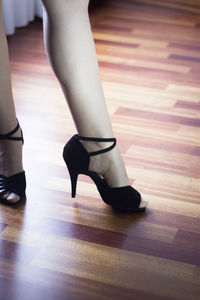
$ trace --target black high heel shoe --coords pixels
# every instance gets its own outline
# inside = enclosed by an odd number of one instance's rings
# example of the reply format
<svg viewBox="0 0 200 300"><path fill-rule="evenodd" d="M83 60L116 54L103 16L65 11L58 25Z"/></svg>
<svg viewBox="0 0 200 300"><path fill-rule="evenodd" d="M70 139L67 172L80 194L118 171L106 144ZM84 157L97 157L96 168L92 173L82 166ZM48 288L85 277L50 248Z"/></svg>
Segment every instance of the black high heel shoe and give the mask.
<svg viewBox="0 0 200 300"><path fill-rule="evenodd" d="M20 203L18 202L21 202L25 195L26 184L25 171L16 174L8 177L3 175L0 175L0 202L7 205L12 206L13 206ZM17 120L17 125L15 129L14 129L8 133L3 135L0 135L0 140L6 140L4 139L10 140L21 141L23 145L24 142L22 130L21 131L21 137L13 137L12 135L17 132L20 126L19 127L19 123ZM14 193L16 194L21 198L16 202L12 202L7 200L2 197L8 190L10 193Z"/></svg>
<svg viewBox="0 0 200 300"><path fill-rule="evenodd" d="M98 173L89 170L90 156L101 154L107 152L111 150L115 147L116 143L116 138L92 138L82 137L78 135L74 135L67 143L64 148L63 153L63 157L68 169L70 176L71 180L72 196L74 198L76 194L77 179L79 174L84 174L90 176L96 185L99 192L101 196L103 201L107 204L115 208L120 209L133 211L137 212L141 212L145 210L145 207L139 207L141 202L141 196L139 192L130 186L118 187L110 188L106 183L102 176ZM86 141L103 142L112 142L112 145L104 149L97 151L91 152L87 152L87 151L80 142L80 140Z"/></svg>

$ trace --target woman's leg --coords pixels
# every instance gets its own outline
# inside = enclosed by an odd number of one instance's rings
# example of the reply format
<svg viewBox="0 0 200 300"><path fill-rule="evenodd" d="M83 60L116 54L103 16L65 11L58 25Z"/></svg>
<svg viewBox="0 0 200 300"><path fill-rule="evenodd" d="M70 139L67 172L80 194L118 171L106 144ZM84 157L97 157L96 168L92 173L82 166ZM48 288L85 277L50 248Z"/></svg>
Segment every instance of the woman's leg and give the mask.
<svg viewBox="0 0 200 300"><path fill-rule="evenodd" d="M89 20L88 11L88 0L42 0L45 7L44 20L44 26L45 44L50 62L63 90L69 105L79 135L90 137L113 137L112 127L105 103L99 72L97 57ZM108 185L114 187L127 185L129 184L127 175L123 161L117 147L108 153L99 155L91 158L90 170L98 171L103 175ZM91 151L107 146L109 144L85 142L84 147Z"/></svg>
<svg viewBox="0 0 200 300"><path fill-rule="evenodd" d="M3 25L2 14L2 1L0 0L0 66L1 70L0 75L0 134L6 134L17 126L16 116L11 86L11 80L9 60L7 41ZM0 140L0 175L10 176L22 171L23 170L22 163L22 146L21 142L19 142L8 140ZM9 192L5 194L4 193L4 197L11 201L15 201L19 200L19 196ZM12 136L20 136L20 130L19 130Z"/></svg>

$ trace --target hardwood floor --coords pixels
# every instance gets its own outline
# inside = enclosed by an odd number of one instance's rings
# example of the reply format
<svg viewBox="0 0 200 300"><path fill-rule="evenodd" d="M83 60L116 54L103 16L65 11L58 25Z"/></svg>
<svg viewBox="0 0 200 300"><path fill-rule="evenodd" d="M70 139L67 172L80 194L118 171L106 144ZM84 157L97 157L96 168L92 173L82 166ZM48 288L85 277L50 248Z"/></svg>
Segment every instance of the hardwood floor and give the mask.
<svg viewBox="0 0 200 300"><path fill-rule="evenodd" d="M15 35L8 37L12 73L13 89L17 113L25 135L24 154L24 166L27 176L27 202L16 209L0 205L0 300L54 299L97 300L113 299L120 300L159 300L163 299L197 300L200 296L200 117L200 6L199 0L166 0L117 1L109 0L106 5L91 13L91 21L99 62L102 81L106 99L116 136L126 164L130 181L149 202L147 212L139 214L115 212L101 200L94 185L87 177L79 176L76 200L71 198L69 176L62 158L62 150L65 143L76 131L69 111L59 85L50 67L43 47L42 30L42 23L39 18L27 27L18 29Z"/></svg>

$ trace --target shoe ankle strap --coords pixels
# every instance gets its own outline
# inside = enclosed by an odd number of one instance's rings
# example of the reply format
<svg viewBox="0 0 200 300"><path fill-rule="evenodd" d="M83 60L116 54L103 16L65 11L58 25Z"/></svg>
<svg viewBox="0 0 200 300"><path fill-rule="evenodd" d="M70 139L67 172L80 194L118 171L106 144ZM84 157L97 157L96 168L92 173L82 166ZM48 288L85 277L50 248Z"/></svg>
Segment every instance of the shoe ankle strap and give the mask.
<svg viewBox="0 0 200 300"><path fill-rule="evenodd" d="M78 139L84 141L101 142L110 142L114 143L110 146L104 149L98 150L99 151L90 152L88 153L90 157L91 156L92 156L104 153L109 151L113 149L116 145L116 138L103 138L89 137L85 137L77 135Z"/></svg>
<svg viewBox="0 0 200 300"><path fill-rule="evenodd" d="M21 137L12 137L13 134L16 133L20 126L18 120L17 121L17 126L12 130L6 134L1 134L0 136L0 140L5 140L3 139L11 140L22 141L22 143L24 143L23 134L21 129Z"/></svg>

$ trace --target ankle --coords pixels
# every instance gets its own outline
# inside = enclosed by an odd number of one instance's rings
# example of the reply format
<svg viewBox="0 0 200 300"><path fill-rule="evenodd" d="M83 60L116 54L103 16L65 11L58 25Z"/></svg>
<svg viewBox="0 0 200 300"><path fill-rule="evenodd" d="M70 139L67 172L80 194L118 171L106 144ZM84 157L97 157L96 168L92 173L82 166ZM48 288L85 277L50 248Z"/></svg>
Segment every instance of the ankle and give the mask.
<svg viewBox="0 0 200 300"><path fill-rule="evenodd" d="M121 155L117 145L115 138L107 139L107 141L101 140L88 140L89 138L80 137L80 141L83 146L90 155L91 152L90 159L89 170L99 173L105 180L107 184L111 187L119 187L129 185L128 177L124 163Z"/></svg>
<svg viewBox="0 0 200 300"><path fill-rule="evenodd" d="M9 122L1 122L0 125L0 135L4 135L13 130L14 127L15 129L18 123L16 119L13 120L9 120ZM20 132L19 128L16 133L13 134L13 136L18 136L16 135L20 133L17 132Z"/></svg>

